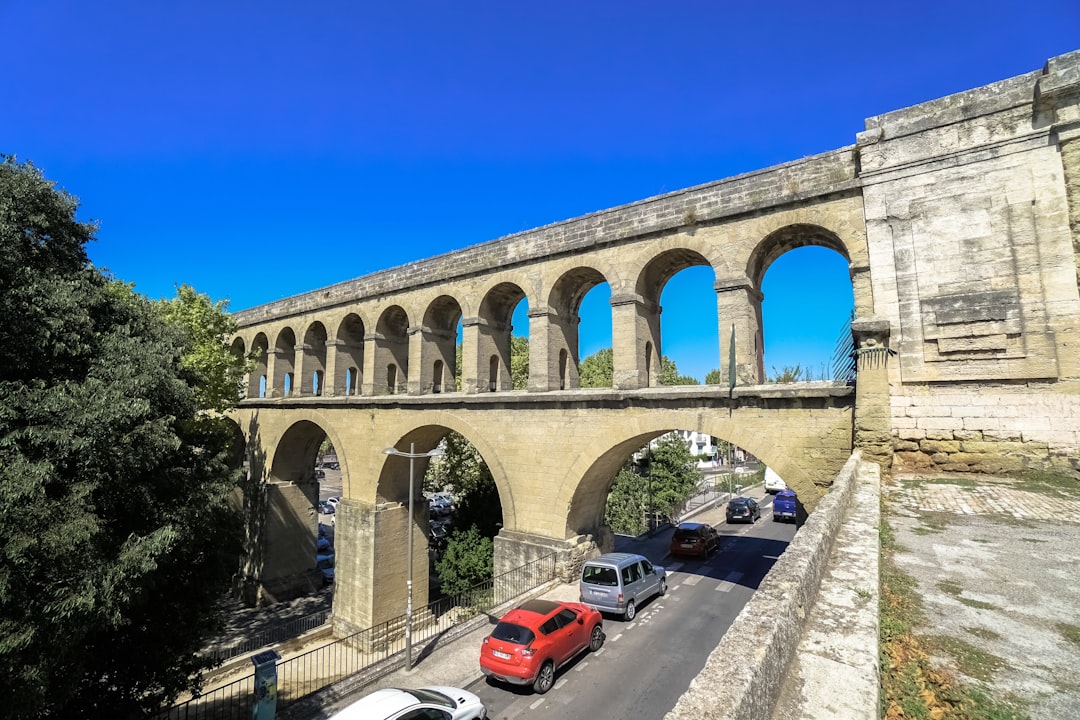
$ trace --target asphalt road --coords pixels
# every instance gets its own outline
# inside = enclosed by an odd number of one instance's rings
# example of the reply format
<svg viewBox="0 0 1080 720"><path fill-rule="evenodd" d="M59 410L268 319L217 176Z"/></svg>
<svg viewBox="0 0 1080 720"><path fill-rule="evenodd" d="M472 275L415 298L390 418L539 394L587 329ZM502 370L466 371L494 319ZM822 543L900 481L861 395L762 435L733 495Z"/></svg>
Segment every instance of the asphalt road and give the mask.
<svg viewBox="0 0 1080 720"><path fill-rule="evenodd" d="M667 529L642 542L620 537L616 550L641 553L663 565L668 572L669 592L642 605L632 623L613 616L605 616L606 643L598 653L584 653L560 671L555 686L545 695L536 695L532 690L491 682L481 677L466 687L483 699L492 720L527 717L574 720L585 717L600 720L656 719L670 710L702 668L719 641L796 532L793 524L771 522L771 497L764 498L762 519L753 525L715 525L722 536L720 549L706 560L672 559L667 552L672 530Z"/></svg>

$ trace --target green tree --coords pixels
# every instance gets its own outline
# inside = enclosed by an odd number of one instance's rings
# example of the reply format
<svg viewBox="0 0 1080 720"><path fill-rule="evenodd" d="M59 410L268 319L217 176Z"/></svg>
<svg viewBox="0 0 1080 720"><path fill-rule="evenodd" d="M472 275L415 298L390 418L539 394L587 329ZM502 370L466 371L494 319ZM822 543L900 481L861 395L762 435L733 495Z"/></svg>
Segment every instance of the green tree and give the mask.
<svg viewBox="0 0 1080 720"><path fill-rule="evenodd" d="M714 369L709 371L706 375L704 383L707 385L714 385L721 384L724 382L721 377L719 369Z"/></svg>
<svg viewBox="0 0 1080 720"><path fill-rule="evenodd" d="M522 390L527 389L529 376L529 338L511 335L511 365L510 369L514 390Z"/></svg>
<svg viewBox="0 0 1080 720"><path fill-rule="evenodd" d="M158 306L92 267L84 250L96 227L76 220L77 201L45 179L35 167L5 157L0 164L0 309L0 453L0 685L0 701L8 718L141 718L197 684L199 673L211 663L196 654L220 625L218 601L229 585L239 551L239 518L229 508L227 499L239 476L229 467L234 434L224 421L201 412L199 373L182 361L191 351L190 337L164 318Z"/></svg>
<svg viewBox="0 0 1080 720"><path fill-rule="evenodd" d="M782 384L799 382L805 378L800 364L793 366L786 366L780 371L773 367L773 376L770 381L773 383ZM810 380L809 373L806 373L806 379Z"/></svg>
<svg viewBox="0 0 1080 720"><path fill-rule="evenodd" d="M633 463L627 463L617 474L609 493L605 510L605 522L615 533L633 536L639 535L646 530L645 515L648 503L648 480L636 470Z"/></svg>
<svg viewBox="0 0 1080 720"><path fill-rule="evenodd" d="M435 567L441 581L443 594L456 595L464 592L482 582L490 580L493 574L493 542L491 538L483 536L476 527L472 526L465 530L455 529L449 538L443 557L435 563Z"/></svg>
<svg viewBox="0 0 1080 720"><path fill-rule="evenodd" d="M444 455L430 461L424 480L425 491L436 492L450 488L457 497L457 509L455 513L455 524L462 528L476 526L483 537L495 537L502 525L502 509L497 487L486 463L473 445L459 433L452 431L443 439Z"/></svg>
<svg viewBox="0 0 1080 720"><path fill-rule="evenodd" d="M698 380L690 376L681 375L678 370L675 362L666 356L663 356L661 360L661 371L660 384L667 386L692 385L696 385L700 384Z"/></svg>
<svg viewBox="0 0 1080 720"><path fill-rule="evenodd" d="M581 363L579 370L579 383L581 388L611 388L613 384L613 352L611 348L604 348L585 358Z"/></svg>
<svg viewBox="0 0 1080 720"><path fill-rule="evenodd" d="M243 388L244 375L252 369L253 361L231 352L228 339L236 332L236 323L228 312L228 301L213 302L207 295L199 293L189 285L183 284L177 288L177 296L173 299L160 301L161 311L166 320L177 326L185 335L186 350L181 359L182 368L195 375L194 390L198 404L205 409L223 412L235 406Z"/></svg>
<svg viewBox="0 0 1080 720"><path fill-rule="evenodd" d="M652 509L664 515L671 515L677 506L693 495L702 479L701 471L697 467L696 458L683 438L676 433L669 433L662 436L652 445L645 450L643 461L648 479L650 504Z"/></svg>

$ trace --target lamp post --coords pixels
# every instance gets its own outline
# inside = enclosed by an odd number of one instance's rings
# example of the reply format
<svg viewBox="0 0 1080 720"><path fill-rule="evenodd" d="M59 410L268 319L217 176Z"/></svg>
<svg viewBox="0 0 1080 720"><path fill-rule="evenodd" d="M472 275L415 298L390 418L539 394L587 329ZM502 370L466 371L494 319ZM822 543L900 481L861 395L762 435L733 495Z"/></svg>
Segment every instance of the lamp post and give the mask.
<svg viewBox="0 0 1080 720"><path fill-rule="evenodd" d="M413 610L412 606L413 592L413 526L414 480L414 466L416 458L430 458L442 455L443 451L440 447L424 453L415 453L415 443L410 443L409 452L400 451L395 448L387 448L383 450L383 454L409 458L408 519L407 530L407 597L405 630L406 646L406 669L411 669L412 645L412 635L411 631Z"/></svg>

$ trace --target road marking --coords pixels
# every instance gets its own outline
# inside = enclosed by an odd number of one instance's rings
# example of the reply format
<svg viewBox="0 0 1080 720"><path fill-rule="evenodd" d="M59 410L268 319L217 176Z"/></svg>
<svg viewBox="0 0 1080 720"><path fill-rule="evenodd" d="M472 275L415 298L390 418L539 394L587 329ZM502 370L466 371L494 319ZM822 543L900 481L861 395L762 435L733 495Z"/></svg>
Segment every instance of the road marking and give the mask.
<svg viewBox="0 0 1080 720"><path fill-rule="evenodd" d="M634 622L632 622L626 626L627 631L628 630L633 628L638 623Z"/></svg>
<svg viewBox="0 0 1080 720"><path fill-rule="evenodd" d="M589 663L586 661L584 661L574 668L576 672L578 672L582 671Z"/></svg>
<svg viewBox="0 0 1080 720"><path fill-rule="evenodd" d="M765 555L764 554L763 558L774 560L774 561L779 560L779 556Z"/></svg>
<svg viewBox="0 0 1080 720"><path fill-rule="evenodd" d="M606 648L600 648L602 649L598 650L594 653L593 654L594 656L598 656L604 653L605 649Z"/></svg>
<svg viewBox="0 0 1080 720"><path fill-rule="evenodd" d="M620 633L611 638L611 641L613 641L613 642L618 640L622 637L622 633Z"/></svg>
<svg viewBox="0 0 1080 720"><path fill-rule="evenodd" d="M559 689L565 685L567 681L567 679L564 675L564 677L557 681L554 686L555 689Z"/></svg>
<svg viewBox="0 0 1080 720"><path fill-rule="evenodd" d="M668 566L666 568L668 572L677 572L683 567L683 563L679 562Z"/></svg>
<svg viewBox="0 0 1080 720"><path fill-rule="evenodd" d="M540 698L534 702L530 705L530 709L533 710L537 709L544 702L544 698Z"/></svg>
<svg viewBox="0 0 1080 720"><path fill-rule="evenodd" d="M702 577L701 575L694 575L683 580L683 584L690 585L695 585L699 583Z"/></svg>
<svg viewBox="0 0 1080 720"><path fill-rule="evenodd" d="M724 580L720 582L716 589L718 592L729 592L743 576L743 573L736 571L732 571L726 576Z"/></svg>

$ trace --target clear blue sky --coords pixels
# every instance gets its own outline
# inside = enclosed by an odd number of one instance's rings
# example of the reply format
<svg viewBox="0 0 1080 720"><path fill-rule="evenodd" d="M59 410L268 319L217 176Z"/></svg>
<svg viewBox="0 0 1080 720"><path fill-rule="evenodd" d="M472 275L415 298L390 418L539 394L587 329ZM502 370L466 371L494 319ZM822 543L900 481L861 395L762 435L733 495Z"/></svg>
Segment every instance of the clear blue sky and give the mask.
<svg viewBox="0 0 1080 720"><path fill-rule="evenodd" d="M800 3L644 2L346 2L71 0L0 0L1 151L33 162L82 202L82 218L101 221L91 259L151 297L171 296L181 282L242 309L544 224L852 144L864 118L1038 69L1048 58L1080 47L1080 1L1027 2ZM823 367L851 302L843 264L813 251L782 258L766 277L766 366ZM716 307L710 278L687 270L663 297L664 352L699 379L717 362L715 321L701 324L700 307ZM602 320L591 321L584 311L583 356L605 345ZM837 277L837 292L810 292L803 278Z"/></svg>

